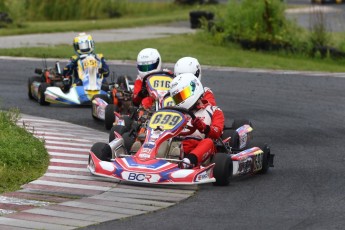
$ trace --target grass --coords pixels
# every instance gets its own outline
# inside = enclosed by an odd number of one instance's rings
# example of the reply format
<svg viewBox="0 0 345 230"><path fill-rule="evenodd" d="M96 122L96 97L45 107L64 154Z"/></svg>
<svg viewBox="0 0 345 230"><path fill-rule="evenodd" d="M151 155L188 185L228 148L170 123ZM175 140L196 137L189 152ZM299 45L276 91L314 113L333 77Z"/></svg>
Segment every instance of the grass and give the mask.
<svg viewBox="0 0 345 230"><path fill-rule="evenodd" d="M325 59L317 58L312 59L305 56L280 53L266 53L243 50L236 45L218 46L213 44L199 33L186 35L175 35L171 37L155 39L150 39L135 41L116 42L106 43L96 43L96 49L97 53L103 53L108 60L135 60L139 51L143 48L148 47L153 47L158 49L161 54L163 62L174 63L183 56L193 56L199 59L199 62L203 65L252 68L258 68L282 70L316 71L339 72L345 72L345 60L334 61L328 58ZM25 56L42 58L43 56L57 58L66 58L73 55L73 48L69 45L57 45L59 46L46 47L7 49L0 49L1 56Z"/></svg>
<svg viewBox="0 0 345 230"><path fill-rule="evenodd" d="M156 4L148 3L143 3L139 4L137 3L131 7L145 13L140 13L135 11L123 16L119 18L85 20L52 21L28 21L24 23L18 28L14 25L0 30L0 36L27 34L46 33L62 32L79 31L85 31L105 29L128 28L138 26L160 24L184 20L189 20L189 11L194 10L207 10L215 12L224 12L224 8L220 5L192 6L181 6L165 3L154 3Z"/></svg>
<svg viewBox="0 0 345 230"><path fill-rule="evenodd" d="M23 128L18 127L16 124L20 113L16 110L11 110L9 111L0 111L0 144L1 148L0 161L0 193L18 190L20 186L36 179L42 175L47 169L49 161L49 157L47 152L44 147L44 143L36 138L30 133L29 133Z"/></svg>

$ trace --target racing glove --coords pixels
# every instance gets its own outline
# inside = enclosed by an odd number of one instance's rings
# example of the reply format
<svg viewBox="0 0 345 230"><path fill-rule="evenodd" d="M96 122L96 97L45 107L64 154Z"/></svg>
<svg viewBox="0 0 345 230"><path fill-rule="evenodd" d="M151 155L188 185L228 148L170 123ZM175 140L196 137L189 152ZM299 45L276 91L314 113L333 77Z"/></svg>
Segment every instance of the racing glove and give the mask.
<svg viewBox="0 0 345 230"><path fill-rule="evenodd" d="M196 117L196 118L192 120L192 125L202 133L208 134L207 133L209 132L210 128L211 127L207 125L198 117Z"/></svg>
<svg viewBox="0 0 345 230"><path fill-rule="evenodd" d="M148 97L148 92L146 88L147 87L142 87L141 91L138 93L138 96L142 98L146 97L147 95Z"/></svg>
<svg viewBox="0 0 345 230"><path fill-rule="evenodd" d="M63 84L65 85L69 85L70 81L69 77L64 77L63 80Z"/></svg>

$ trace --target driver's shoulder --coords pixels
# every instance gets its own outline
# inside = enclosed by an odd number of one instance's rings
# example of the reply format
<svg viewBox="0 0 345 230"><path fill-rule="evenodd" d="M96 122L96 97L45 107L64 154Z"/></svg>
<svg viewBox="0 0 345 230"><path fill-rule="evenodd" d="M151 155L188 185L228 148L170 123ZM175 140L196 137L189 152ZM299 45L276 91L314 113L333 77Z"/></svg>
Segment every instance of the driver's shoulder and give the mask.
<svg viewBox="0 0 345 230"><path fill-rule="evenodd" d="M95 54L95 56L97 59L101 59L105 57L104 56L103 53L99 53Z"/></svg>

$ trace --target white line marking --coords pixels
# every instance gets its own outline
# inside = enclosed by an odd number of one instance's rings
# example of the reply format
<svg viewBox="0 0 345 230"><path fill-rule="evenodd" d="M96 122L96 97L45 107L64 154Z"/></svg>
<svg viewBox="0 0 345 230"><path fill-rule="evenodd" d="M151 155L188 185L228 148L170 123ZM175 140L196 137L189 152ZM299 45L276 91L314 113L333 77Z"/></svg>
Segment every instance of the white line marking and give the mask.
<svg viewBox="0 0 345 230"><path fill-rule="evenodd" d="M70 183L57 182L41 180L35 180L37 181L30 182L30 184L43 185L61 187L70 188L83 189L87 189L101 191L106 191L111 189L112 187L95 186L89 185L74 184Z"/></svg>
<svg viewBox="0 0 345 230"><path fill-rule="evenodd" d="M47 140L44 142L48 145L49 144L61 144L65 146L73 146L86 147L91 148L92 144L89 144L75 143L68 142L56 141Z"/></svg>
<svg viewBox="0 0 345 230"><path fill-rule="evenodd" d="M88 162L86 161L82 161L70 160L58 159L54 158L49 160L51 161L49 162L62 163L69 163L74 164L87 165Z"/></svg>
<svg viewBox="0 0 345 230"><path fill-rule="evenodd" d="M76 168L70 167L54 166L48 166L48 171L49 169L52 170L69 171L87 172L89 172L89 171L86 167L84 168Z"/></svg>
<svg viewBox="0 0 345 230"><path fill-rule="evenodd" d="M65 153L55 152L49 151L49 155L54 156L52 157L56 156L67 157L79 158L88 159L89 156L88 155L76 154L71 154Z"/></svg>

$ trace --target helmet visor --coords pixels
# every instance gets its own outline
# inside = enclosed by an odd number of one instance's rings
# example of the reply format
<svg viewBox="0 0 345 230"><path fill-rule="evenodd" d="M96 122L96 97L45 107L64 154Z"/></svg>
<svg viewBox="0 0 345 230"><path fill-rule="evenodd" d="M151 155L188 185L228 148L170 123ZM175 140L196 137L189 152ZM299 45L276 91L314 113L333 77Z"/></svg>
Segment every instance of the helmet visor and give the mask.
<svg viewBox="0 0 345 230"><path fill-rule="evenodd" d="M172 98L175 104L177 105L189 98L189 97L193 95L193 88L190 84L190 86L185 87L183 90L176 94L172 96Z"/></svg>
<svg viewBox="0 0 345 230"><path fill-rule="evenodd" d="M156 70L158 68L159 62L159 58L155 63L149 64L138 64L137 67L140 72L148 72L154 70Z"/></svg>
<svg viewBox="0 0 345 230"><path fill-rule="evenodd" d="M83 52L87 52L91 50L90 42L86 41L82 41L84 42L79 42L79 49Z"/></svg>

